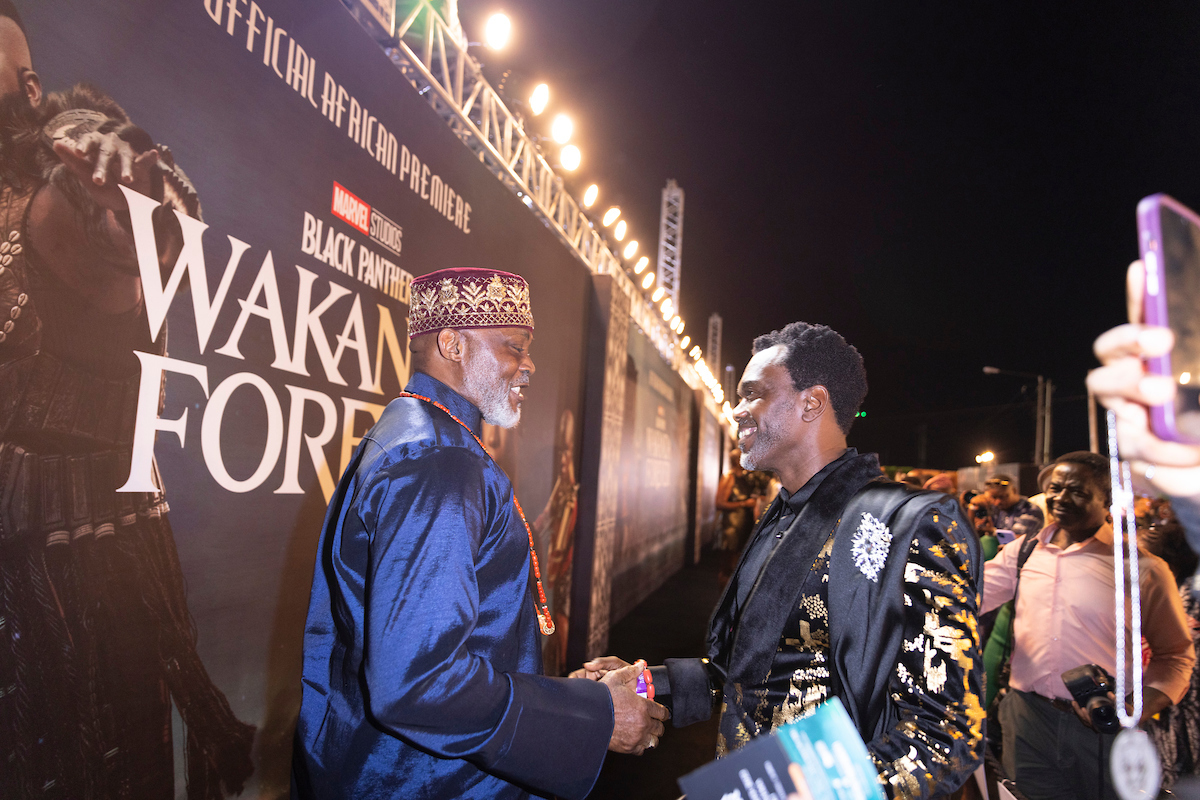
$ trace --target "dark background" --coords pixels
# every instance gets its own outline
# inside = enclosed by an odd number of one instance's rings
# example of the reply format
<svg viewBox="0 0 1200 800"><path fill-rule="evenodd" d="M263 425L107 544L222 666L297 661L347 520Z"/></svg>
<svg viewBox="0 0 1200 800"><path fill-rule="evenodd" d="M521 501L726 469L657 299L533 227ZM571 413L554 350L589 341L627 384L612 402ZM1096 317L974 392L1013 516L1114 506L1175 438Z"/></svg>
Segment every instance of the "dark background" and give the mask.
<svg viewBox="0 0 1200 800"><path fill-rule="evenodd" d="M1028 460L1033 446L1032 411L1019 379L982 375L984 364L1045 375L1056 382L1054 453L1088 447L1084 380L1095 335L1123 320L1123 271L1136 254L1134 209L1142 196L1163 191L1192 206L1200 204L1200 161L1194 149L1200 133L1200 8L1193 3L731 3L688 0L507 0L502 4L462 0L459 10L469 39L480 40L485 16L502 7L513 18L514 40L505 54L478 49L496 83L511 68L504 92L517 100L540 80L552 87L551 106L535 128L561 110L573 115L584 164L569 180L579 197L592 181L602 188L596 214L620 204L643 253L656 253L661 187L672 177L686 190L681 304L689 335L703 343L709 313L725 317L724 361L743 369L753 336L799 319L830 324L863 352L872 388L850 442L880 452L887 464L916 464L921 422L926 424L927 464L947 468L974 464L973 455L990 448L1000 461Z"/></svg>

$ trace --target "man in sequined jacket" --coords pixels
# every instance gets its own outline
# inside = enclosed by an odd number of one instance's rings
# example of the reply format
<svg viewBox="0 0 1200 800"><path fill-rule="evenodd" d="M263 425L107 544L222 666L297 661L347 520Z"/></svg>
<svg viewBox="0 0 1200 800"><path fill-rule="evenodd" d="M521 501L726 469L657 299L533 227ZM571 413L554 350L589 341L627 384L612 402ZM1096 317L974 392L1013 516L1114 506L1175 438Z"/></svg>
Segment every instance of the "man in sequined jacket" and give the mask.
<svg viewBox="0 0 1200 800"><path fill-rule="evenodd" d="M738 389L741 401L735 410L743 467L774 471L782 483L780 494L763 515L711 620L707 658L671 659L653 671L657 696L670 703L676 727L707 719L719 699L718 757L778 727L809 715L831 696L840 698L865 741L886 792L894 798L932 798L956 791L980 764L983 738L982 667L976 624L981 562L975 539L954 497L902 488L881 478L877 457L847 447L846 435L868 389L861 357L838 333L826 327L799 322L758 338ZM584 664L590 678L624 663L607 656Z"/></svg>

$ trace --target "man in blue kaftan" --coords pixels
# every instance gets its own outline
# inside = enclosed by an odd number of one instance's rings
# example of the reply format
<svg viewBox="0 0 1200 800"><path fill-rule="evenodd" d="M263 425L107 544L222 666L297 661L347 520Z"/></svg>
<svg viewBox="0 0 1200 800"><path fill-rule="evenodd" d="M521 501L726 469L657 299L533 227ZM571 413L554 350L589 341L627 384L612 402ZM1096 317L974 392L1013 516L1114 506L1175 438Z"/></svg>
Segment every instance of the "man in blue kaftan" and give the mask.
<svg viewBox="0 0 1200 800"><path fill-rule="evenodd" d="M304 641L303 693L293 766L293 795L303 798L524 798L531 794L583 799L591 789L608 750L639 753L657 743L666 709L633 693L638 669L631 668L604 683L541 676L538 594L531 586L531 543L508 478L479 442L482 420L512 428L520 418L521 389L535 370L527 352L532 339L527 286L521 277L491 270L459 269L438 271L413 281L409 327L414 373L402 396L392 401L359 446L330 503L320 541Z"/></svg>

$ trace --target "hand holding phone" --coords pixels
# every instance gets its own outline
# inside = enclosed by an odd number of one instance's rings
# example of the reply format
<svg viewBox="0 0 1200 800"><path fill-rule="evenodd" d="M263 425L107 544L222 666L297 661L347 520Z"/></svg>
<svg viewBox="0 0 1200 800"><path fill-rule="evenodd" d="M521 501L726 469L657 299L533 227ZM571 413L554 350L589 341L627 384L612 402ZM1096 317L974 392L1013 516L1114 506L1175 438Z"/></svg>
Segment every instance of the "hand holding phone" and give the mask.
<svg viewBox="0 0 1200 800"><path fill-rule="evenodd" d="M1200 443L1200 215L1165 194L1157 194L1142 199L1137 208L1139 246L1144 267L1143 306L1145 324L1170 328L1174 336L1174 345L1170 352L1147 359L1147 372L1169 377L1176 383L1173 401L1152 406L1150 410L1151 427L1156 435L1163 440L1187 443Z"/></svg>

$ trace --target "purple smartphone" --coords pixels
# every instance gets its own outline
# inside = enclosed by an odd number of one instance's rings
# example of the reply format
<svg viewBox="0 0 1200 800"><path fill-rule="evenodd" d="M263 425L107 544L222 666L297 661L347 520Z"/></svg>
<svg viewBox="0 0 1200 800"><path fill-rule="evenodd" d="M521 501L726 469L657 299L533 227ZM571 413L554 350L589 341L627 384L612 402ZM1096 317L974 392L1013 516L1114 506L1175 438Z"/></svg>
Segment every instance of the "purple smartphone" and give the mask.
<svg viewBox="0 0 1200 800"><path fill-rule="evenodd" d="M1165 194L1157 194L1141 199L1137 208L1140 253L1145 268L1144 312L1146 324L1170 327L1175 335L1175 345L1168 355L1147 360L1149 372L1173 377L1178 384L1174 403L1151 408L1151 427L1160 439L1189 443L1200 443L1200 215Z"/></svg>

